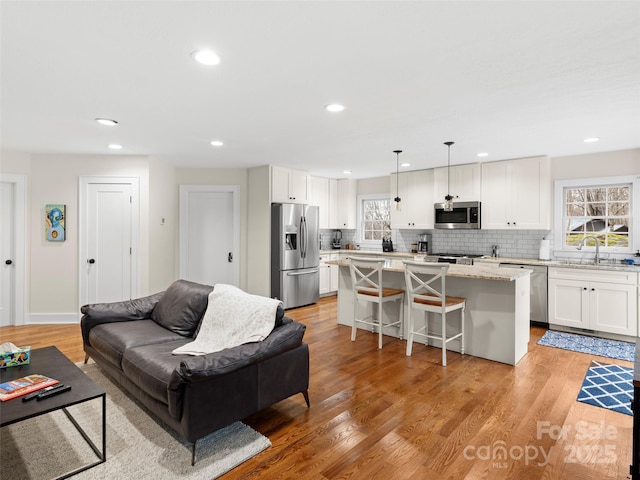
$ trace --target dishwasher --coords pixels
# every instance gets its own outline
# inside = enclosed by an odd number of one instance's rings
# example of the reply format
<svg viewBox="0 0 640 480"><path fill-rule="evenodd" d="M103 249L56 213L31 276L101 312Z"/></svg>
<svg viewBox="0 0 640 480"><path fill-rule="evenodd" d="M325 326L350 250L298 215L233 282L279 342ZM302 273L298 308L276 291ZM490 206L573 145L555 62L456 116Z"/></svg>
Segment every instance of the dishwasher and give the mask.
<svg viewBox="0 0 640 480"><path fill-rule="evenodd" d="M548 281L548 275L547 266L507 263L500 263L499 267L512 268L522 268L532 270L530 277L530 321L535 324L548 327L548 308L547 303L548 291L547 287Z"/></svg>

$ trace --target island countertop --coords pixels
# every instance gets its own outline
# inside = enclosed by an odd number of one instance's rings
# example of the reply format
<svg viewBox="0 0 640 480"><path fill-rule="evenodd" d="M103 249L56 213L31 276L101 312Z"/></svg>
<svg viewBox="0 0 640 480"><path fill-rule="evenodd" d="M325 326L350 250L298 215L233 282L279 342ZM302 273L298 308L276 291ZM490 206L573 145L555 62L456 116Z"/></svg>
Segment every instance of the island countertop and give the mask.
<svg viewBox="0 0 640 480"><path fill-rule="evenodd" d="M531 274L531 270L518 268L493 267L480 264L478 265L466 265L450 264L447 273L447 277L471 278L478 279L510 282L520 277ZM404 272L404 265L402 260L392 260L386 259L383 268L384 271L400 272ZM325 263L345 267L349 266L348 260L331 260Z"/></svg>

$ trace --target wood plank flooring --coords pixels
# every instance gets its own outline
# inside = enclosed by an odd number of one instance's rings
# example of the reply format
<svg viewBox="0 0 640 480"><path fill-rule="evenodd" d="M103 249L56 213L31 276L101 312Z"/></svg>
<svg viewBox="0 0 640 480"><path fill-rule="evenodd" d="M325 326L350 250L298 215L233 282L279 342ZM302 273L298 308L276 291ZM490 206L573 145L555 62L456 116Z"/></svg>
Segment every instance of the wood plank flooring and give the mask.
<svg viewBox="0 0 640 480"><path fill-rule="evenodd" d="M246 423L269 438L273 446L224 476L223 480L260 478L325 480L342 479L454 479L630 479L632 417L575 401L591 359L633 367L631 363L536 345L545 329L532 327L528 354L514 367L452 352L448 354L448 367L441 367L441 350L415 344L412 357L405 357L405 341L385 336L383 350L377 350L377 336L359 332L356 342L350 342L350 329L336 324L336 297L329 297L312 306L289 310L286 314L308 326L304 339L310 346L311 363L310 408L306 407L302 394L285 400L246 419ZM84 359L79 326L47 326L4 327L0 329L0 340L36 348L54 344L74 362Z"/></svg>

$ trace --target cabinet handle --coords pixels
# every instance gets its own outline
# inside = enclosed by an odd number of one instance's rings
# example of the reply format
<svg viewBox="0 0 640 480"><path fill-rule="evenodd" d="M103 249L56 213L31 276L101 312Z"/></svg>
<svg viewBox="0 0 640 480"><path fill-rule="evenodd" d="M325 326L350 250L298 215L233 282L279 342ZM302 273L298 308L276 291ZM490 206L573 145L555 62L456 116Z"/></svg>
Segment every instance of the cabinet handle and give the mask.
<svg viewBox="0 0 640 480"><path fill-rule="evenodd" d="M592 288L591 291L595 291L595 288Z"/></svg>
<svg viewBox="0 0 640 480"><path fill-rule="evenodd" d="M586 291L587 289L587 287L583 287L583 290Z"/></svg>

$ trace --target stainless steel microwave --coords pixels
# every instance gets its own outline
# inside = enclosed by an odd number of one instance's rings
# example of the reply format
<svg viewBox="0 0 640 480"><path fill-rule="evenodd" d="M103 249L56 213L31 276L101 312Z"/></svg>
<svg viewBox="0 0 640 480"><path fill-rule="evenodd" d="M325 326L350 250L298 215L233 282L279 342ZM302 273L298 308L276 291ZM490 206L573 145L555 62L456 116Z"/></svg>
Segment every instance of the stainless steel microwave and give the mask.
<svg viewBox="0 0 640 480"><path fill-rule="evenodd" d="M435 216L434 220L436 229L481 229L481 202L453 202L453 210L446 212L444 203L437 203L434 205L435 211Z"/></svg>

